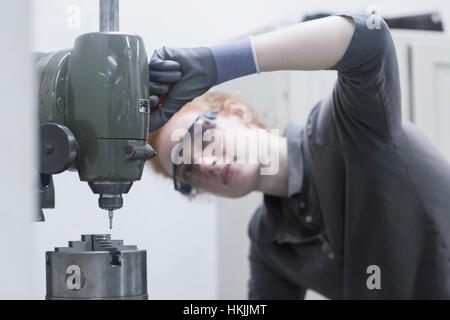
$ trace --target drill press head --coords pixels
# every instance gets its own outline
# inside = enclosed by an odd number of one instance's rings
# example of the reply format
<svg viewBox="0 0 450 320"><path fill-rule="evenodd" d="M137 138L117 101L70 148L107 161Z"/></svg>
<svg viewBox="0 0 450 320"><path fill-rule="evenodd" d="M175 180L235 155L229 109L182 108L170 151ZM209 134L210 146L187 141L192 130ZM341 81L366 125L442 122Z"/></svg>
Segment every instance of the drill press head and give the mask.
<svg viewBox="0 0 450 320"><path fill-rule="evenodd" d="M108 211L111 226L113 211L121 208L123 204L122 194L128 193L134 181L141 179L144 162L154 155L152 148L146 142L149 120L148 62L144 44L140 36L109 32L83 34L76 41L68 62L69 75L68 88L68 111L67 124L79 139L80 155L77 168L82 181L87 181L93 192L99 195L99 207Z"/></svg>
<svg viewBox="0 0 450 320"><path fill-rule="evenodd" d="M99 207L107 210L111 225L114 210L120 209L123 204L122 194L127 193L134 182L141 178L145 161L156 154L147 141L150 110L149 100L148 62L144 44L140 36L115 32L97 32L82 35L76 39L73 49L59 52L42 58L43 64L40 91L40 119L41 125L54 123L67 129L77 141L77 155L72 165L67 163L66 167L74 167L78 172L81 181L86 181L94 193L99 195ZM48 145L49 141L42 141L43 146ZM45 159L40 162L46 162L49 158L47 154ZM55 154L60 150L52 150ZM59 173L49 171L48 174Z"/></svg>

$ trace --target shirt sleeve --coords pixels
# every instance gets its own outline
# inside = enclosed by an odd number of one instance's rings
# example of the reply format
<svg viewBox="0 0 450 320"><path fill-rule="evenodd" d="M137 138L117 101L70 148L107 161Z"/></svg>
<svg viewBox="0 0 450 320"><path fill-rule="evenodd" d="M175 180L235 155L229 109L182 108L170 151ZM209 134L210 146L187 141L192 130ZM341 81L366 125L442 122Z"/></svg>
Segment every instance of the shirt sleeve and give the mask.
<svg viewBox="0 0 450 320"><path fill-rule="evenodd" d="M370 135L382 143L395 143L395 136L401 125L401 97L397 56L389 28L386 23L381 17L364 14L343 15L353 20L355 24L355 30L351 41L344 55L338 63L330 69L338 71L338 79L333 92L334 105L336 109L337 120L349 130L356 129L358 135Z"/></svg>

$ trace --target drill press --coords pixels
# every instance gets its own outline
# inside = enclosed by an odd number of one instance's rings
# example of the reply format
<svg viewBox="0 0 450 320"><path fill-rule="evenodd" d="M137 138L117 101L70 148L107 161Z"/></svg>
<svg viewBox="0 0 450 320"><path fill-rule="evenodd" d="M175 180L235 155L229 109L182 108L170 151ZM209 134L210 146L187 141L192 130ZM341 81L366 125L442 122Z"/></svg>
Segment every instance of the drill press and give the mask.
<svg viewBox="0 0 450 320"><path fill-rule="evenodd" d="M69 170L76 170L81 181L86 181L94 193L99 195L99 207L108 211L109 225L112 229L113 212L123 206L122 194L127 193L134 182L141 178L145 161L156 154L147 141L150 114L148 61L143 40L137 35L119 33L118 0L100 0L100 31L81 35L75 41L74 48L51 53L39 53L35 55L39 79L40 159L40 208L37 220L44 221L42 208L54 208L54 188L52 175ZM47 299L147 299L146 268L146 250L137 250L136 246L125 246L121 240L111 240L110 235L83 235L81 241L69 241L69 248L58 248L46 254L47 284Z"/></svg>
<svg viewBox="0 0 450 320"><path fill-rule="evenodd" d="M59 173L68 169L77 170L81 181L86 181L94 193L99 195L99 207L108 211L109 221L112 228L113 211L119 209L123 206L122 194L127 193L135 181L141 178L145 161L156 154L146 141L148 130L150 106L149 102L148 63L144 43L138 35L118 33L118 0L112 1L100 0L100 32L84 34L78 37L72 49L46 54L38 54L36 58L39 71L39 108L41 143L40 154L41 208L54 207L54 199L52 179L51 175ZM43 221L43 213L39 216Z"/></svg>

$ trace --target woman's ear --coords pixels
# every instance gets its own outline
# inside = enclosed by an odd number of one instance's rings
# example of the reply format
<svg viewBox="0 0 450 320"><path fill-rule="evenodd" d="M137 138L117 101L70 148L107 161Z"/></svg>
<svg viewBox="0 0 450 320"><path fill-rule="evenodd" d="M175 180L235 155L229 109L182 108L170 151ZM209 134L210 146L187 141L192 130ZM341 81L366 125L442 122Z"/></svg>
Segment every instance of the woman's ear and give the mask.
<svg viewBox="0 0 450 320"><path fill-rule="evenodd" d="M251 123L252 117L251 110L250 112L249 108L240 102L234 99L228 99L224 101L223 107L225 112L230 115L233 115L239 118L247 125Z"/></svg>

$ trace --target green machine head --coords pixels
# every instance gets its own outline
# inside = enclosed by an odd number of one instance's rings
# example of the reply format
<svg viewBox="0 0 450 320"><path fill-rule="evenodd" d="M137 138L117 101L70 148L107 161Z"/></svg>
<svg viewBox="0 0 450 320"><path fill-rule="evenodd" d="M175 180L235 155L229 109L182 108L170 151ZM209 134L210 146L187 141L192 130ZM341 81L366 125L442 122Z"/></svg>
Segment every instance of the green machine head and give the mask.
<svg viewBox="0 0 450 320"><path fill-rule="evenodd" d="M113 32L95 32L81 35L77 38L72 49L46 54L37 54L35 58L39 71L39 111L41 140L40 153L41 193L41 207L54 207L52 200L52 175L68 169L77 170L81 181L86 181L94 193L99 195L99 207L108 210L111 228L113 210L121 208L123 204L122 194L127 193L135 181L141 178L145 161L156 154L147 142L147 138L150 115L148 61L143 40L136 35ZM118 19L101 20L101 30L118 30Z"/></svg>

